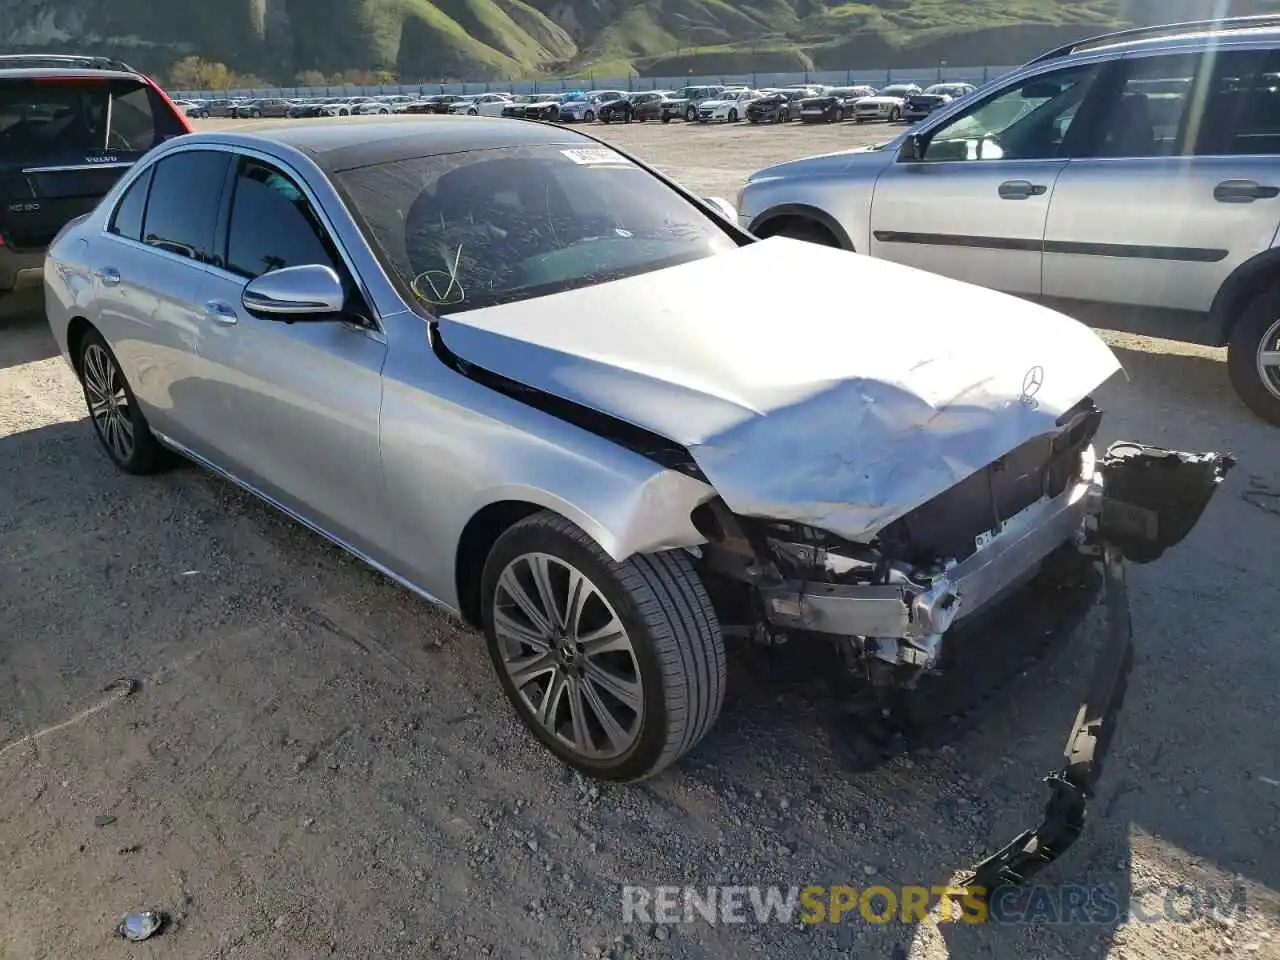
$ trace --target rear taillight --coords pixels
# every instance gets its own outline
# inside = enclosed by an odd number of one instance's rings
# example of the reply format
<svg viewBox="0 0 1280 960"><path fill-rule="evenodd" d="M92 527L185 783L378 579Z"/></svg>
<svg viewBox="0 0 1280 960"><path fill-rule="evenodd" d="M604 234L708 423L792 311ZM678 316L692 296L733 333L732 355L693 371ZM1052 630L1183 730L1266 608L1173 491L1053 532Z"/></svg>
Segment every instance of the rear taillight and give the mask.
<svg viewBox="0 0 1280 960"><path fill-rule="evenodd" d="M185 132L190 133L193 129L184 111L179 109L159 84L149 77L143 77L144 81L166 106Z"/></svg>

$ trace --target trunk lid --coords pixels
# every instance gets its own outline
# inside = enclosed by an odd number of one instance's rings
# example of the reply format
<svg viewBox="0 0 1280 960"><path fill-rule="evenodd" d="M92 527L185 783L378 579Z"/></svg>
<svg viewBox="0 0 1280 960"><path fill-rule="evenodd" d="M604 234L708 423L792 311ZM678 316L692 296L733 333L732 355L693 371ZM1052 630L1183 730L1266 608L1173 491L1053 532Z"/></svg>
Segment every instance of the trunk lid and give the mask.
<svg viewBox="0 0 1280 960"><path fill-rule="evenodd" d="M729 506L738 513L807 523L859 541L1036 437L1058 432L1057 419L1121 368L1100 337L1074 319L1017 298L870 257L776 237L719 255L619 281L441 317L438 331L445 346L462 360L538 390L631 423L684 446ZM856 303L831 297L828 286L759 284L758 277L809 272L840 277L845 288L867 291Z"/></svg>
<svg viewBox="0 0 1280 960"><path fill-rule="evenodd" d="M125 170L160 141L187 132L186 123L154 88L138 77L123 74L0 76L0 238L15 249L39 249L46 246L66 222L91 210Z"/></svg>

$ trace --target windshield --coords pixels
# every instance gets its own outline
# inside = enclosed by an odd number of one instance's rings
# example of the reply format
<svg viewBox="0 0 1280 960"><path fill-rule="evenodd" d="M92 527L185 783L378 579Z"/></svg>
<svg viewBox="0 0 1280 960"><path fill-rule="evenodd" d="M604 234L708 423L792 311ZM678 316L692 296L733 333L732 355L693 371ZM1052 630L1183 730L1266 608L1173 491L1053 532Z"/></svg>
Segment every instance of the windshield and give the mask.
<svg viewBox="0 0 1280 960"><path fill-rule="evenodd" d="M563 144L473 151L362 167L337 175L386 265L429 313L450 313L516 301L641 274L735 249L738 244L714 219L658 179L607 147L575 147Z"/></svg>
<svg viewBox="0 0 1280 960"><path fill-rule="evenodd" d="M918 92L918 88L913 86L896 85L886 87L881 91L881 95L890 97L899 96L904 96L913 92Z"/></svg>

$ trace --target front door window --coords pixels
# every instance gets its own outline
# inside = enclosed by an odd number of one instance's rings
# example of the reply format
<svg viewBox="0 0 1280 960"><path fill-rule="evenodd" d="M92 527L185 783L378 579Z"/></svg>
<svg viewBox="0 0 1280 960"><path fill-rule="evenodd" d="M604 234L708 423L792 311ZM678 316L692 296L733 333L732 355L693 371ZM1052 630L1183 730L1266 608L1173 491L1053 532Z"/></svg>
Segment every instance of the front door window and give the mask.
<svg viewBox="0 0 1280 960"><path fill-rule="evenodd" d="M1068 68L1028 78L998 92L949 121L929 134L922 159L926 162L1054 159L1063 155L1063 145L1073 124L1077 109L1097 79L1099 68L1092 64Z"/></svg>

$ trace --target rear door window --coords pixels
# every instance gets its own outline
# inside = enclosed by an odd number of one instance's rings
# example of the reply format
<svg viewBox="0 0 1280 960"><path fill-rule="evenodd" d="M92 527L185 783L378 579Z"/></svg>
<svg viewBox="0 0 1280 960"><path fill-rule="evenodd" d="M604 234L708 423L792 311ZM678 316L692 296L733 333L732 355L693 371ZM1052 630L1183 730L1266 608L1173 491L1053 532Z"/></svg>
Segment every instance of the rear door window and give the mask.
<svg viewBox="0 0 1280 960"><path fill-rule="evenodd" d="M1219 51L1214 60L1214 71L1208 82L1195 150L1200 156L1274 156L1280 153L1280 50L1244 50L1240 51Z"/></svg>
<svg viewBox="0 0 1280 960"><path fill-rule="evenodd" d="M221 151L189 150L158 160L155 166L147 204L143 232L143 243L202 262L221 265L221 257L214 255L215 233L231 155Z"/></svg>
<svg viewBox="0 0 1280 960"><path fill-rule="evenodd" d="M1199 54L1177 54L1122 61L1123 79L1121 88L1102 102L1093 156L1120 158L1144 158L1182 155L1189 152L1188 125L1191 104L1204 102L1193 95L1197 77L1206 62Z"/></svg>
<svg viewBox="0 0 1280 960"><path fill-rule="evenodd" d="M142 154L166 138L186 132L184 123L152 87L135 79L86 76L53 76L0 80L0 156L39 158L105 151L132 154Z"/></svg>
<svg viewBox="0 0 1280 960"><path fill-rule="evenodd" d="M128 187L123 197L117 206L109 226L109 232L137 241L142 240L144 215L154 167L149 167Z"/></svg>

